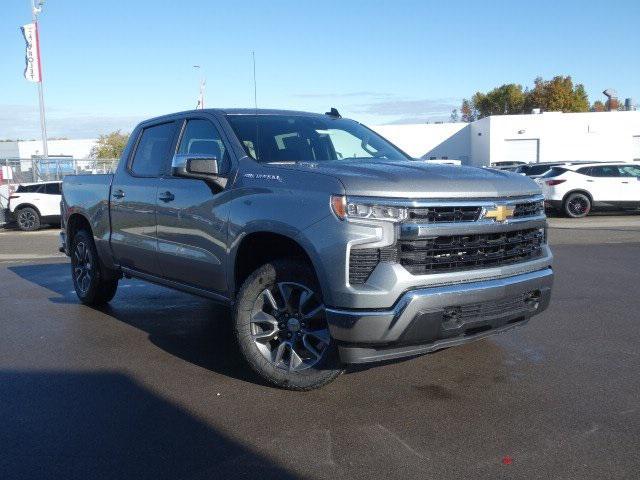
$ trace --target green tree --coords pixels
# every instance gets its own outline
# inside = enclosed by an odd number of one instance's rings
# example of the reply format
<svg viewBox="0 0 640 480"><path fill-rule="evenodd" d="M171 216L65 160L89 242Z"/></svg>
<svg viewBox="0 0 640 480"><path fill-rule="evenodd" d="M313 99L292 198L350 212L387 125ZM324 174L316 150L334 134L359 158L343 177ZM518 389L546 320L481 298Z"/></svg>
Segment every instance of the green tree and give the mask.
<svg viewBox="0 0 640 480"><path fill-rule="evenodd" d="M574 85L571 76L556 76L552 79L546 81L539 77L534 80L534 88L527 94L525 105L525 111L529 112L534 108L539 108L543 111L582 112L587 112L590 108L589 100L583 85L581 84Z"/></svg>
<svg viewBox="0 0 640 480"><path fill-rule="evenodd" d="M96 144L91 151L91 157L94 158L105 159L120 158L121 155L128 141L129 137L129 133L122 133L118 130L105 135L100 135Z"/></svg>
<svg viewBox="0 0 640 480"><path fill-rule="evenodd" d="M491 115L512 114L519 114L524 112L525 96L521 85L515 84L504 84L486 93L478 92L472 97L472 101L473 107L478 113L479 118Z"/></svg>
<svg viewBox="0 0 640 480"><path fill-rule="evenodd" d="M450 122L455 123L459 121L459 116L458 111L457 109L453 109L450 116Z"/></svg>

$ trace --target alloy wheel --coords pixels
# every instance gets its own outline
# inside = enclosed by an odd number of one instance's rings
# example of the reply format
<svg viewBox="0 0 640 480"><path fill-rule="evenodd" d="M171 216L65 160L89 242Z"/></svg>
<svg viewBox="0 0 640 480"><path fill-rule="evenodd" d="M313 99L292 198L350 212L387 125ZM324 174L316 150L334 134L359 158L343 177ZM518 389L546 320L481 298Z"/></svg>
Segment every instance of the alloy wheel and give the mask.
<svg viewBox="0 0 640 480"><path fill-rule="evenodd" d="M18 223L21 228L28 230L34 228L37 219L33 211L29 210L22 210L18 215Z"/></svg>
<svg viewBox="0 0 640 480"><path fill-rule="evenodd" d="M89 249L84 242L79 242L76 246L72 258L73 275L76 285L80 291L81 295L86 295L90 287L93 267L93 263L90 250Z"/></svg>
<svg viewBox="0 0 640 480"><path fill-rule="evenodd" d="M274 286L263 290L256 300L251 314L250 329L253 340L263 357L277 367L291 372L304 370L313 367L321 361L330 343L330 336L326 321L325 308L314 291L302 284L290 282L279 282Z"/></svg>

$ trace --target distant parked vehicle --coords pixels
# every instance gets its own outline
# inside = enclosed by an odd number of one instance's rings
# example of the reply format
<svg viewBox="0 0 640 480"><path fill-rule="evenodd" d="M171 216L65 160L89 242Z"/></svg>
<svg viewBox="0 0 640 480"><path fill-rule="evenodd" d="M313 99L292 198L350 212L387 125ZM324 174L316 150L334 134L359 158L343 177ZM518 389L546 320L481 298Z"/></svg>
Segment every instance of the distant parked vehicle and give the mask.
<svg viewBox="0 0 640 480"><path fill-rule="evenodd" d="M499 162L494 162L490 164L490 168L499 169L512 170L522 165L526 165L527 163L528 162L520 161L497 161Z"/></svg>
<svg viewBox="0 0 640 480"><path fill-rule="evenodd" d="M592 162L581 161L571 162L563 162L559 161L557 162L545 162L531 163L523 165L516 167L513 171L520 174L525 175L531 178L537 178L543 175L553 167L558 166L583 164L592 163Z"/></svg>
<svg viewBox="0 0 640 480"><path fill-rule="evenodd" d="M9 210L14 218L19 229L25 231L31 231L38 230L42 224L56 223L60 223L61 181L55 182L45 182L25 184L19 185L15 192L9 196Z"/></svg>
<svg viewBox="0 0 640 480"><path fill-rule="evenodd" d="M601 163L596 163L558 166L552 167L546 174L534 180L541 186L545 199L545 204L573 218L579 218L587 216L593 209L633 209L640 208L640 166L627 163Z"/></svg>

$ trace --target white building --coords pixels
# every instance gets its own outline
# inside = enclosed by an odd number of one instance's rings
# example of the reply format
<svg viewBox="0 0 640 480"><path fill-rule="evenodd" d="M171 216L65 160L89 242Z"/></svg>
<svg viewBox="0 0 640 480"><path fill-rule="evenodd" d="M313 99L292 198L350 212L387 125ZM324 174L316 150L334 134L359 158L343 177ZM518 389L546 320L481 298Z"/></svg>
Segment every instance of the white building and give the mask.
<svg viewBox="0 0 640 480"><path fill-rule="evenodd" d="M56 157L67 157L77 159L85 159L90 157L91 150L96 143L98 139L72 139L68 140L49 140L47 143L49 156ZM0 159L27 159L38 158L43 155L42 140L32 140L30 141L20 141L0 142Z"/></svg>
<svg viewBox="0 0 640 480"><path fill-rule="evenodd" d="M490 116L469 124L459 123L404 125L388 125L373 127L377 131L414 157L460 159L463 163L480 166L503 161L519 161L532 162L577 160L600 161L640 161L640 111L564 113L552 112L537 114Z"/></svg>

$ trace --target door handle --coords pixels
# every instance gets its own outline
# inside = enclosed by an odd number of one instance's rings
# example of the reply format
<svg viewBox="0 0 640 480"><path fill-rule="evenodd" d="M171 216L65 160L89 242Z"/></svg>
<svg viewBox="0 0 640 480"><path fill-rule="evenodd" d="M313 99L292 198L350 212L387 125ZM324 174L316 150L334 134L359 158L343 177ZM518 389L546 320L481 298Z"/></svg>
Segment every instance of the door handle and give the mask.
<svg viewBox="0 0 640 480"><path fill-rule="evenodd" d="M125 194L123 190L119 189L112 193L112 196L117 199L120 199L125 197Z"/></svg>
<svg viewBox="0 0 640 480"><path fill-rule="evenodd" d="M627 181L622 181L621 183L626 184L630 183Z"/></svg>
<svg viewBox="0 0 640 480"><path fill-rule="evenodd" d="M592 183L594 182L594 180L590 180L588 179L585 181Z"/></svg>
<svg viewBox="0 0 640 480"><path fill-rule="evenodd" d="M176 198L175 197L171 192L167 191L165 192L160 194L159 199L160 200L164 202L169 202L174 200Z"/></svg>

